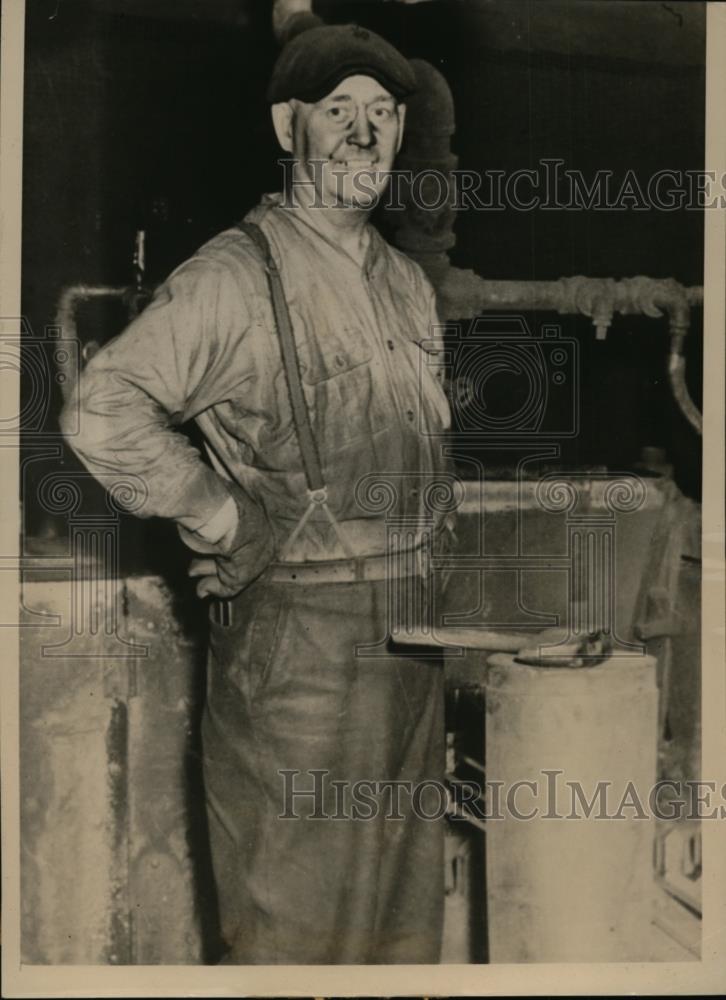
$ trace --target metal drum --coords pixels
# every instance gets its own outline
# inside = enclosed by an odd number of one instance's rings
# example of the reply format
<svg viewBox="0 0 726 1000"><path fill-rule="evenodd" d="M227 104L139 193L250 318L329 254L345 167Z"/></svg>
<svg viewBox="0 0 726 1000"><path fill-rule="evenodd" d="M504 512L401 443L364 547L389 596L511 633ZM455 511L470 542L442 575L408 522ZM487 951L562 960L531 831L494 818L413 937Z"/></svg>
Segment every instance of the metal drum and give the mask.
<svg viewBox="0 0 726 1000"><path fill-rule="evenodd" d="M528 665L505 653L489 658L486 685L486 755L490 808L485 842L490 962L578 962L644 960L647 956L653 886L652 861L654 826L648 798L656 779L658 700L655 659L648 656L612 656L589 666ZM501 781L496 801L491 789Z"/></svg>

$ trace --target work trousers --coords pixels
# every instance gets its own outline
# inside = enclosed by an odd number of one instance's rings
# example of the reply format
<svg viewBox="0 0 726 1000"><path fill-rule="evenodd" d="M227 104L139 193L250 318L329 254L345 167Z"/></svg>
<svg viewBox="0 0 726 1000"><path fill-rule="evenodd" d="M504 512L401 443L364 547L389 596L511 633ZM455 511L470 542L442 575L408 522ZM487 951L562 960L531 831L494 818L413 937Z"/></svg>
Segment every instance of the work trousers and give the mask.
<svg viewBox="0 0 726 1000"><path fill-rule="evenodd" d="M385 582L304 584L268 581L264 576L231 602L229 624L211 623L207 700L203 722L204 773L212 858L219 900L221 929L230 949L224 961L237 964L437 963L443 920L443 787L444 763L443 666L437 657L398 655L382 645L367 656L361 646L380 644L388 631Z"/></svg>

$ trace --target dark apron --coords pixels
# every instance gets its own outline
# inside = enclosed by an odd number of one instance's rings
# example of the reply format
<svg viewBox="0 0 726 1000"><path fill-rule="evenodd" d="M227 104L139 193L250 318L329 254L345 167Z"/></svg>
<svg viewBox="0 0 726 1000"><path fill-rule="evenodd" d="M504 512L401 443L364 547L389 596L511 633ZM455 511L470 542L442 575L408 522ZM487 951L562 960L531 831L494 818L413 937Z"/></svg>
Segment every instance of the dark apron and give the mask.
<svg viewBox="0 0 726 1000"><path fill-rule="evenodd" d="M386 634L385 583L299 585L266 582L262 578L233 602L231 626L211 625L208 696L203 726L204 765L212 856L219 897L222 932L231 949L225 961L243 964L436 963L439 959L443 912L443 823L439 810L444 769L443 667L440 660L389 655L375 658L356 656L356 644L374 644ZM384 781L406 782L395 795ZM296 793L317 788L317 797Z"/></svg>

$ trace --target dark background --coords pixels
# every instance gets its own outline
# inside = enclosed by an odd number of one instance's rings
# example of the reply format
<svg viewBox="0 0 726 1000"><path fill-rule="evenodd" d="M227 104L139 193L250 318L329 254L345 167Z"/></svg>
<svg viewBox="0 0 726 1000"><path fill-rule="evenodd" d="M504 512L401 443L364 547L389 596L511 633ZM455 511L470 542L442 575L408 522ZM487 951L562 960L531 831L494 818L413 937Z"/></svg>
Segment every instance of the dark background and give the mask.
<svg viewBox="0 0 726 1000"><path fill-rule="evenodd" d="M53 319L60 290L69 283L126 283L131 280L134 232L146 228L149 281L158 281L208 237L240 218L265 192L279 189L281 174L264 93L276 52L267 0L33 0L27 4L23 219L23 311L38 338ZM317 2L315 10L331 23L354 20L386 35L408 56L429 59L445 75L456 101L457 128L453 143L462 170L533 168L544 157L558 157L590 178L599 170L612 169L619 178L633 168L644 184L657 169L699 170L704 160L705 4L580 0L564 3L515 0L433 0L421 4ZM703 220L701 212L513 211L459 214L452 263L488 278L553 279L574 274L619 278L639 274L703 283ZM581 433L562 447L563 463L575 467L603 465L618 470L632 466L644 445L664 446L683 491L699 496L701 443L672 402L666 377L667 322L616 316L606 342L596 342L590 321L561 318L563 329L581 343ZM699 312L688 347L688 379L693 396L700 403L702 360ZM90 331L98 340L118 331L109 315L106 329ZM61 399L53 397L47 423L52 430ZM29 494L27 527L40 531ZM27 481L46 470L40 462Z"/></svg>

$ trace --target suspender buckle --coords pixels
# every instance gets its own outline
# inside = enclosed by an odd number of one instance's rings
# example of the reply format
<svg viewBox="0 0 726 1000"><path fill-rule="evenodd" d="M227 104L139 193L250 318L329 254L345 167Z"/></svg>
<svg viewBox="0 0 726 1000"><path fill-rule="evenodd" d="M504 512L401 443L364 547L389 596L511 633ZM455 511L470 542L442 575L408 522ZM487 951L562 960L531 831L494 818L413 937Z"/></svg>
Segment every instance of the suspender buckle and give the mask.
<svg viewBox="0 0 726 1000"><path fill-rule="evenodd" d="M328 495L327 486L323 486L315 489L308 489L307 492L308 498L311 504L322 506L328 503Z"/></svg>

